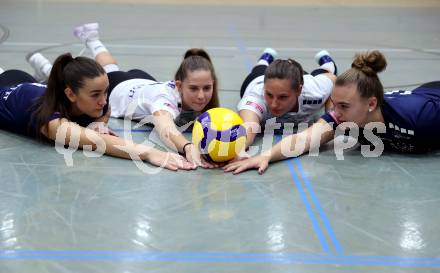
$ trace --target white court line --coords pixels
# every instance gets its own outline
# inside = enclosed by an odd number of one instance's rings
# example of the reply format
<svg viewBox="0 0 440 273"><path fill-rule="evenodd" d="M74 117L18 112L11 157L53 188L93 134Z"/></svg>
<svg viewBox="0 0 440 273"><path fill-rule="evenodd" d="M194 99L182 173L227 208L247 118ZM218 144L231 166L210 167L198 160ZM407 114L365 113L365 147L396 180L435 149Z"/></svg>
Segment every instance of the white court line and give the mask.
<svg viewBox="0 0 440 273"><path fill-rule="evenodd" d="M397 48L325 48L328 50L334 52L343 52L366 51L373 49L376 49L385 52L395 52L406 53L410 52L419 51L434 53L440 53L440 49L432 48L413 49ZM192 46L183 46L161 45L146 45L124 44L119 44L105 43L106 47L116 48L135 49L172 49L185 50ZM37 47L49 47L66 46L68 45L76 47L84 47L84 44L71 44L51 43L29 42L6 42L1 45L8 46ZM315 52L323 49L322 48L302 47L281 47L276 50L283 51L310 52ZM205 48L209 50L220 50L235 51L239 48L232 46L206 46ZM246 49L250 51L261 51L264 47L247 47Z"/></svg>

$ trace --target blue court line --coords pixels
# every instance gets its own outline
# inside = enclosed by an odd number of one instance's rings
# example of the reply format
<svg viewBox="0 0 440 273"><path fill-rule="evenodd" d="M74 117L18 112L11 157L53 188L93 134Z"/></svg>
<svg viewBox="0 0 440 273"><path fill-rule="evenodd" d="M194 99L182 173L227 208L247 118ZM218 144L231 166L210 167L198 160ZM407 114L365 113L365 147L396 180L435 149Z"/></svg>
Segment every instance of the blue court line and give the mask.
<svg viewBox="0 0 440 273"><path fill-rule="evenodd" d="M344 259L367 260L392 260L413 261L417 261L440 262L440 257L409 257L387 256L373 256L351 255L334 255L299 253L277 252L270 253L260 252L251 253L227 252L166 252L136 251L114 250L38 250L16 249L12 249L10 250L0 250L0 255L22 255L26 256L37 255L114 255L126 256L137 255L152 255L183 256L218 257L230 257L234 256L245 257L257 257L289 258L312 259Z"/></svg>
<svg viewBox="0 0 440 273"><path fill-rule="evenodd" d="M292 177L300 193L302 200L305 205L313 224L315 231L320 239L321 245L323 245L324 251L326 252L326 246L328 246L327 242L322 232L309 203L303 187L296 174L296 171L292 163L294 161L298 168L302 179L311 197L313 203L316 208L321 219L324 224L326 230L329 235L338 255L343 255L343 249L341 245L337 239L329 220L324 211L313 189L312 185L308 179L302 166L301 162L299 158L295 158L287 161ZM277 142L281 140L281 136L276 136L276 140ZM315 220L317 226L315 228ZM330 250L327 251L330 252Z"/></svg>
<svg viewBox="0 0 440 273"><path fill-rule="evenodd" d="M234 40L237 47L238 48L241 55L244 59L244 61L245 65L249 72L251 71L254 65L252 61L248 56L246 52L246 48L244 42L241 37L238 31L236 26L234 24L230 24L229 27L229 31Z"/></svg>
<svg viewBox="0 0 440 273"><path fill-rule="evenodd" d="M299 158L296 158L292 160L294 160L299 170L303 180L310 195L313 203L318 211L320 217L323 222L326 229L335 248L338 255L343 255L343 249L341 245L337 239L333 229L328 218L325 213L313 189L312 185L308 179L302 166L301 162Z"/></svg>
<svg viewBox="0 0 440 273"><path fill-rule="evenodd" d="M80 261L146 261L155 262L164 261L197 262L254 263L285 264L299 263L304 264L373 265L390 265L406 267L440 267L440 258L425 258L373 256L340 256L324 255L281 253L209 253L190 252L186 253L174 252L155 252L133 251L96 251L66 250L59 251L55 250L43 250L39 251L27 250L0 250L0 260L57 260Z"/></svg>
<svg viewBox="0 0 440 273"><path fill-rule="evenodd" d="M322 230L310 204L307 197L304 189L297 175L292 163L292 159L286 161L288 166L293 180L298 190L301 199L306 209L310 219L312 223L313 228L318 238L325 254L331 254L329 246ZM276 142L278 142L283 138L277 135L275 138Z"/></svg>
<svg viewBox="0 0 440 273"><path fill-rule="evenodd" d="M296 186L297 187L300 194L301 199L305 206L313 226L315 232L320 242L323 249L324 253L330 254L330 248L321 229L317 220L313 212L313 210L307 198L304 188L303 188L297 175L291 160L288 160L287 162L291 175Z"/></svg>

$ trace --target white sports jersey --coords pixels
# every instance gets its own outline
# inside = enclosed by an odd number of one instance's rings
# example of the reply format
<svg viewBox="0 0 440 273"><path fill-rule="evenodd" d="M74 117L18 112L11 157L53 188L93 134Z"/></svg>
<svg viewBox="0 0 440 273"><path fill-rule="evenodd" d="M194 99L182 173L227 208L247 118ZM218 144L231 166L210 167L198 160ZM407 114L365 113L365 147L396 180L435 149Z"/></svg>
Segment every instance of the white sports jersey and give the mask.
<svg viewBox="0 0 440 273"><path fill-rule="evenodd" d="M300 96L298 98L298 112L289 112L283 116L283 121L294 123L309 122L312 117L322 108L330 95L333 87L333 83L329 77L321 74L316 76L308 75L303 75L304 83ZM264 96L264 76L259 76L250 83L246 89L244 94L237 107L238 111L247 109L256 113L262 122L273 117L268 109Z"/></svg>
<svg viewBox="0 0 440 273"><path fill-rule="evenodd" d="M181 98L174 81L162 82L156 82L151 80L141 79L132 79L119 83L112 91L109 98L109 103L111 107L111 116L119 118L122 117L128 117L134 120L140 120L147 116L152 115L155 111L164 110L170 113L175 120L181 111Z"/></svg>

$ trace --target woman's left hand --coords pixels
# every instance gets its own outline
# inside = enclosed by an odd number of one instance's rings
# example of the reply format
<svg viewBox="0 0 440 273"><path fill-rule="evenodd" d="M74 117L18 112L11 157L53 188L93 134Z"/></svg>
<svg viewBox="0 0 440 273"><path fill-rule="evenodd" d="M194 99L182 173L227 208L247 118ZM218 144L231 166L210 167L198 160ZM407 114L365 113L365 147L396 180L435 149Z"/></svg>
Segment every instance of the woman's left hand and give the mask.
<svg viewBox="0 0 440 273"><path fill-rule="evenodd" d="M156 166L161 166L167 169L174 171L176 171L180 169L185 170L189 170L193 169L193 166L183 157L175 153L169 152L164 152L157 149L151 149L153 150L149 151L147 161Z"/></svg>
<svg viewBox="0 0 440 273"><path fill-rule="evenodd" d="M270 157L268 156L261 155L257 156L242 160L232 162L223 167L224 172L233 172L233 174L237 174L249 169L257 169L259 174L263 174L268 167L270 159Z"/></svg>
<svg viewBox="0 0 440 273"><path fill-rule="evenodd" d="M204 168L211 169L220 167L220 165L216 163L207 161L202 155L195 145L194 144L190 144L185 147L185 151L186 159L190 162L194 164L194 165L196 169L198 165Z"/></svg>

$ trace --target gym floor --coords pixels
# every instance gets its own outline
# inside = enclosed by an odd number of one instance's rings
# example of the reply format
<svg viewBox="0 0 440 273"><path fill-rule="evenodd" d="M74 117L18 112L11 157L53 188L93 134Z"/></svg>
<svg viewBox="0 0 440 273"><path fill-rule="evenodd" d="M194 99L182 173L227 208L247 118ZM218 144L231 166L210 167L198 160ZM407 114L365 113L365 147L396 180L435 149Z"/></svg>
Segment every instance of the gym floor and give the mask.
<svg viewBox="0 0 440 273"><path fill-rule="evenodd" d="M125 273L150 272L440 272L440 183L440 152L418 155L384 154L377 158L364 158L358 149L346 149L343 160L338 160L330 145L316 156L306 155L272 164L263 176L252 170L237 176L218 170L172 171L158 170L149 165L106 156L96 157L72 149L70 162L52 146L0 130L0 272L116 272ZM354 1L348 4L343 1L275 1L272 6L259 1L167 1L96 1L3 0L0 4L0 67L21 69L33 73L25 60L26 54L39 50L52 61L60 54L68 51L78 55L83 48L72 34L73 26L89 22L100 22L101 39L118 60L122 69L141 68L162 81L171 79L187 48L203 47L211 54L219 79L222 106L235 109L241 83L265 47L277 48L281 58L294 57L308 70L315 68L314 53L326 48L333 56L341 72L348 68L355 52L378 48L384 52L389 62L387 70L380 75L386 89L409 89L421 83L440 79L440 3L434 0L406 1ZM113 118L109 125L121 136L159 144L148 128ZM256 150L263 143L260 137Z"/></svg>

